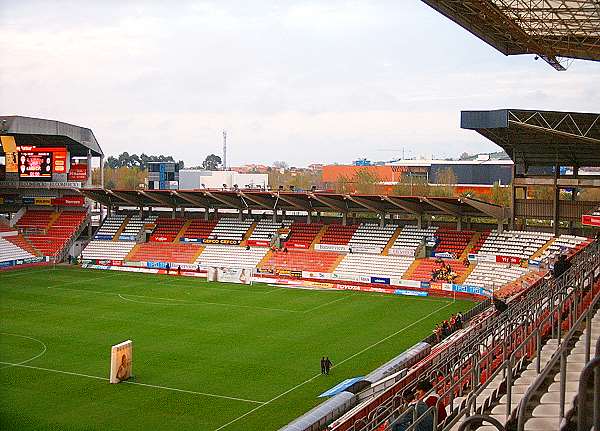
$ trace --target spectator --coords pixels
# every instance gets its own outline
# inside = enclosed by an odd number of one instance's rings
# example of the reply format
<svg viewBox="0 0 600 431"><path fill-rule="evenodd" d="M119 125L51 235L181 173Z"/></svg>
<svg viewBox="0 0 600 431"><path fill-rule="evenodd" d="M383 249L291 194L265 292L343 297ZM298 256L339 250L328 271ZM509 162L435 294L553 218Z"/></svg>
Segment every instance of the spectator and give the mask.
<svg viewBox="0 0 600 431"><path fill-rule="evenodd" d="M562 254L561 254L558 259L554 266L553 274L555 278L558 278L563 274L571 267L571 263L570 262L566 260L566 256Z"/></svg>
<svg viewBox="0 0 600 431"><path fill-rule="evenodd" d="M402 396L404 401L407 405L407 409L409 412L402 414L398 420L392 425L392 431L405 431L413 424L414 416L415 416L412 412L412 408L414 408L416 412L416 417L418 421L413 429L416 431L433 431L433 417L432 412L427 412L428 406L421 399L415 399L415 393L411 390L408 389L403 392Z"/></svg>
<svg viewBox="0 0 600 431"><path fill-rule="evenodd" d="M433 386L430 381L424 380L420 380L417 384L415 388L417 399L422 400L429 407L435 407L437 404L437 422L440 423L445 419L447 415L444 402L441 400L439 395L433 390Z"/></svg>

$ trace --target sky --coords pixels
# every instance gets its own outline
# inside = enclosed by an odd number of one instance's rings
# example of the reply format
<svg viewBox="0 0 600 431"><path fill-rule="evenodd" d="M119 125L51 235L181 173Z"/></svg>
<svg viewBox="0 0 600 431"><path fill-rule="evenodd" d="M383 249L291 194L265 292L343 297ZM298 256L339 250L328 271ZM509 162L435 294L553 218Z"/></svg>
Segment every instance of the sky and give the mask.
<svg viewBox="0 0 600 431"><path fill-rule="evenodd" d="M600 108L600 63L575 61L566 72L559 72L532 56L506 57L418 0L362 1L160 1L59 1L0 0L0 114L55 119L92 129L106 156L123 152L170 155L190 166L199 165L209 153L222 154L222 129L228 134L228 166L250 163L271 164L279 159L297 167L315 163L349 163L359 158L385 161L405 157L456 157L460 154L500 150L475 132L460 129L460 111L509 108L598 112Z"/></svg>

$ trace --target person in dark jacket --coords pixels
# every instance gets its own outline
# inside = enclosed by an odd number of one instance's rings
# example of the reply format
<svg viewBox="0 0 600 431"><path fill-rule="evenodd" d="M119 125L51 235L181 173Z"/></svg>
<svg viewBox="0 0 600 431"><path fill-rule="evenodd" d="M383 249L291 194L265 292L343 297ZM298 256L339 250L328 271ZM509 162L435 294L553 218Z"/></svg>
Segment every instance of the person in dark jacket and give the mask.
<svg viewBox="0 0 600 431"><path fill-rule="evenodd" d="M432 412L426 412L430 408L421 400L415 399L415 393L411 390L408 389L403 392L402 396L404 401L407 405L407 410L411 410L403 414L395 422L392 426L392 431L405 431L412 425L415 415L412 410L413 407L416 412L416 417L418 420L414 428L415 431L433 431L433 416Z"/></svg>
<svg viewBox="0 0 600 431"><path fill-rule="evenodd" d="M330 370L333 364L329 358L330 357L326 357L325 362L325 374L328 375L329 375Z"/></svg>
<svg viewBox="0 0 600 431"><path fill-rule="evenodd" d="M571 267L571 263L570 262L566 260L566 256L561 254L558 259L554 266L553 274L555 278L558 278L563 274Z"/></svg>
<svg viewBox="0 0 600 431"><path fill-rule="evenodd" d="M322 357L320 363L321 369L321 373L322 375L325 374L326 367L325 363L325 357Z"/></svg>
<svg viewBox="0 0 600 431"><path fill-rule="evenodd" d="M439 423L443 421L447 416L444 402L440 398L438 394L434 391L432 391L433 387L430 381L426 380L422 380L417 383L415 389L417 398L423 401L429 407L433 407L437 405L437 409L438 413L437 422Z"/></svg>

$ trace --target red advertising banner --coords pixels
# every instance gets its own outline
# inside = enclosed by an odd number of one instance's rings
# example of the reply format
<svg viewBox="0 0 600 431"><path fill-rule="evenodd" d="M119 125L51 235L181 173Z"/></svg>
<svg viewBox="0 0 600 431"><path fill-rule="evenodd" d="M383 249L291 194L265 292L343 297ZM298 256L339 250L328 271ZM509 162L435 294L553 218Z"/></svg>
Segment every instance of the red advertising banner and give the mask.
<svg viewBox="0 0 600 431"><path fill-rule="evenodd" d="M81 196L66 196L59 198L53 198L51 204L55 206L66 206L79 207L84 206L85 202L85 198Z"/></svg>
<svg viewBox="0 0 600 431"><path fill-rule="evenodd" d="M173 241L173 237L172 236L160 235L152 235L150 238L151 241L156 242L171 242Z"/></svg>
<svg viewBox="0 0 600 431"><path fill-rule="evenodd" d="M496 255L496 262L499 263L507 263L520 265L522 259L520 257L512 256L508 256Z"/></svg>
<svg viewBox="0 0 600 431"><path fill-rule="evenodd" d="M270 246L270 242L266 240L247 240L247 245L252 246L268 247Z"/></svg>
<svg viewBox="0 0 600 431"><path fill-rule="evenodd" d="M588 215L582 215L582 224L585 225L591 226L600 227L600 216Z"/></svg>
<svg viewBox="0 0 600 431"><path fill-rule="evenodd" d="M87 166L88 165L79 163L75 164L71 164L70 170L68 176L68 180L73 181L83 181L87 180Z"/></svg>
<svg viewBox="0 0 600 431"><path fill-rule="evenodd" d="M284 243L284 247L289 248L307 249L309 248L311 243L307 242L295 241L287 241Z"/></svg>

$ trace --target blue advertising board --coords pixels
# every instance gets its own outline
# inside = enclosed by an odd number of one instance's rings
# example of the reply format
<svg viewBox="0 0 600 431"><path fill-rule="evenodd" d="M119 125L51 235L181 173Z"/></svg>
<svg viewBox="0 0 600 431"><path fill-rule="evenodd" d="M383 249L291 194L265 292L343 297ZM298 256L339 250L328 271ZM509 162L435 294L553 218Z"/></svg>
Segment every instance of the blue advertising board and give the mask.
<svg viewBox="0 0 600 431"><path fill-rule="evenodd" d="M358 377L351 378L343 381L326 391L319 395L319 397L330 397L342 392L357 382L363 380L363 375Z"/></svg>
<svg viewBox="0 0 600 431"><path fill-rule="evenodd" d="M385 284L389 285L390 283L390 278L384 277L371 277L371 283L378 284Z"/></svg>
<svg viewBox="0 0 600 431"><path fill-rule="evenodd" d="M394 294L398 295L411 296L428 296L428 292L418 291L399 289L395 289Z"/></svg>

